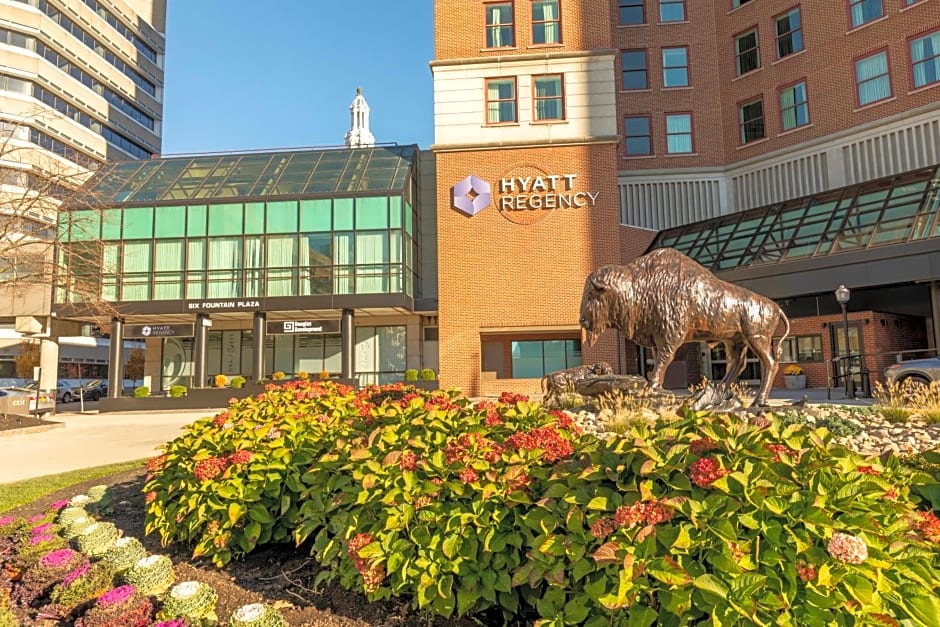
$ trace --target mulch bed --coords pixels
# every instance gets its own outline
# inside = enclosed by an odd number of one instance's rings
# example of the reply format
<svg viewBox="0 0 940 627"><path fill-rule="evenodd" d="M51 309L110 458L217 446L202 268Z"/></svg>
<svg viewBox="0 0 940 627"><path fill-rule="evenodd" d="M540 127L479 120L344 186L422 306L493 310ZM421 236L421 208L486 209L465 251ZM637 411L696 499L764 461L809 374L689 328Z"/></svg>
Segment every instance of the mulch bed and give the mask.
<svg viewBox="0 0 940 627"><path fill-rule="evenodd" d="M362 595L344 589L337 585L323 585L317 590L311 589L318 567L305 547L296 548L292 545L278 545L262 547L221 569L204 560L192 560L189 547L179 545L161 546L158 534L144 536L144 499L142 491L145 470L129 471L79 484L43 498L9 513L18 516L28 517L47 510L54 501L80 494L93 485L110 484L114 498L114 511L105 519L116 524L127 535L139 538L149 552L167 555L174 561L176 581L197 580L210 584L218 593L217 615L225 620L241 605L263 601L277 605L291 626L336 627L444 627L477 627L481 625L503 625L501 613L477 615L475 619L444 619L411 610L411 597L371 603Z"/></svg>
<svg viewBox="0 0 940 627"><path fill-rule="evenodd" d="M59 424L58 423L41 419L31 415L26 415L8 414L0 413L0 432L26 428L30 427Z"/></svg>

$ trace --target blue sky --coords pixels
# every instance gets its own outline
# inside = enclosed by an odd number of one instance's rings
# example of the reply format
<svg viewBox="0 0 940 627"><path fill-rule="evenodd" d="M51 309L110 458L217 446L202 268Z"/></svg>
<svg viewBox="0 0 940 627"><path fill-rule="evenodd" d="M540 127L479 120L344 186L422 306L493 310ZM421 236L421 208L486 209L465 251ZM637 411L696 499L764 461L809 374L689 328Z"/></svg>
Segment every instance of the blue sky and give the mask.
<svg viewBox="0 0 940 627"><path fill-rule="evenodd" d="M428 63L433 56L433 8L431 0L409 0L403 4L377 0L268 0L169 0L167 17L163 141L163 154L342 144L349 125L348 106L360 85L371 108L371 128L378 142L416 143L426 149L433 141L432 81Z"/></svg>

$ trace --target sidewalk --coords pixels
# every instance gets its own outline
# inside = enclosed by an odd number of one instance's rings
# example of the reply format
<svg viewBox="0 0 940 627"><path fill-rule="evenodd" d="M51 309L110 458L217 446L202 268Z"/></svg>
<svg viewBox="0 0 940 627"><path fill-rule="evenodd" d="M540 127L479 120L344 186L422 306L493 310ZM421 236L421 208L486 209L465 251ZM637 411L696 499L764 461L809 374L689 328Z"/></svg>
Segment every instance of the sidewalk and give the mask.
<svg viewBox="0 0 940 627"><path fill-rule="evenodd" d="M157 447L178 436L181 428L201 417L212 415L220 409L184 412L156 412L110 413L105 414L65 412L50 416L49 420L64 423L64 427L36 433L14 434L0 438L0 484L89 467L141 459L155 456Z"/></svg>

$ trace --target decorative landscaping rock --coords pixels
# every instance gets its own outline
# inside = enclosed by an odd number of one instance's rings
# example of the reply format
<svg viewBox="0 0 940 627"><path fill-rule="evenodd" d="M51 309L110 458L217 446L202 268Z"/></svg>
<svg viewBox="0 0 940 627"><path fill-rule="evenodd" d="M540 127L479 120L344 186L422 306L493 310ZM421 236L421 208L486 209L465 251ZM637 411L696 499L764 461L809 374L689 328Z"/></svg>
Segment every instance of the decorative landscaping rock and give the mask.
<svg viewBox="0 0 940 627"><path fill-rule="evenodd" d="M129 569L125 572L123 576L126 583L134 586L140 593L145 594L157 595L168 589L172 585L174 578L172 562L169 557L161 555L150 555L139 560Z"/></svg>
<svg viewBox="0 0 940 627"><path fill-rule="evenodd" d="M102 562L108 566L115 574L122 574L130 568L139 560L146 557L146 551L142 544L138 539L131 537L121 537L114 541L113 545L105 552L102 558Z"/></svg>
<svg viewBox="0 0 940 627"><path fill-rule="evenodd" d="M631 375L605 375L578 380L575 384L575 390L579 395L595 397L616 392L635 393L649 388L649 383L642 377Z"/></svg>
<svg viewBox="0 0 940 627"><path fill-rule="evenodd" d="M285 627L287 624L284 618L277 608L270 605L259 603L255 603L240 607L234 612L229 622L230 627Z"/></svg>
<svg viewBox="0 0 940 627"><path fill-rule="evenodd" d="M196 581L186 581L178 584L172 588L165 599L163 608L157 616L162 619L183 618L191 622L198 624L203 621L216 622L215 607L218 600L218 595L213 588L204 583Z"/></svg>
<svg viewBox="0 0 940 627"><path fill-rule="evenodd" d="M109 522L96 522L84 528L76 538L75 541L77 548L84 553L92 557L97 557L103 555L114 543L120 536L120 532L114 524Z"/></svg>

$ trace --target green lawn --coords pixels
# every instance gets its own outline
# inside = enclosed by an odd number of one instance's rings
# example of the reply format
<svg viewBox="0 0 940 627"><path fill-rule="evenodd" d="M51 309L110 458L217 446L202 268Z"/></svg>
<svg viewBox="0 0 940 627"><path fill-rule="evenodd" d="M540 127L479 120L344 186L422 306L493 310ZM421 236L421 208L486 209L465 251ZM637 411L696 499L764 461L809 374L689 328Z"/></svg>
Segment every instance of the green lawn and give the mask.
<svg viewBox="0 0 940 627"><path fill-rule="evenodd" d="M0 514L62 489L93 479L119 473L124 471L142 468L146 459L100 466L30 479L0 485Z"/></svg>

